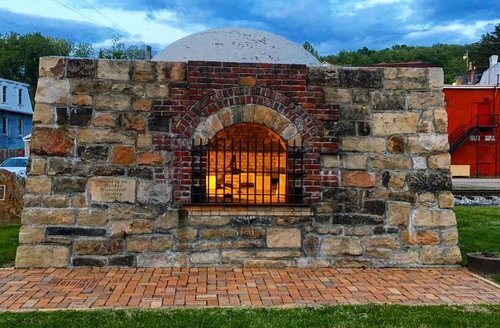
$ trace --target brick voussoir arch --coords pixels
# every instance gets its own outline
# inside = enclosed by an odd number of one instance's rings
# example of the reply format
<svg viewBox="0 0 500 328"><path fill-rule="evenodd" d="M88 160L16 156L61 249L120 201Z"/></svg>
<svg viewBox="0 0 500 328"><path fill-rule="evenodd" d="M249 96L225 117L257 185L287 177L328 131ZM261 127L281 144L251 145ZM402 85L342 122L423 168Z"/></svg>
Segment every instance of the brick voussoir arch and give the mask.
<svg viewBox="0 0 500 328"><path fill-rule="evenodd" d="M193 105L183 116L176 125L178 132L186 138L192 138L196 129L200 123L223 108L240 105L259 105L267 107L282 115L294 124L302 137L304 131L308 131L307 136L320 136L320 130L305 109L300 106L291 98L268 88L254 86L252 87L237 87L218 90L205 96ZM199 117L199 119L193 119L193 115ZM302 138L305 142L307 138Z"/></svg>

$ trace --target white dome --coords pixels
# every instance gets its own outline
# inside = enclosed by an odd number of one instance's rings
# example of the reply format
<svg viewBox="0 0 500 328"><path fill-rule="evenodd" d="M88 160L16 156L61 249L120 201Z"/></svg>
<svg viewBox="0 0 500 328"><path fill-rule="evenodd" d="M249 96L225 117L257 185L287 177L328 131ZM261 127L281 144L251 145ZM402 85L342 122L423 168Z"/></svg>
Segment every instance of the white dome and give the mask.
<svg viewBox="0 0 500 328"><path fill-rule="evenodd" d="M321 64L317 59L302 47L284 38L272 33L260 30L237 28L226 28L224 29L214 29L193 34L176 41L161 51L152 58L153 61L179 61L183 62L191 60L202 61L236 62L257 63L303 64L309 66L320 66Z"/></svg>

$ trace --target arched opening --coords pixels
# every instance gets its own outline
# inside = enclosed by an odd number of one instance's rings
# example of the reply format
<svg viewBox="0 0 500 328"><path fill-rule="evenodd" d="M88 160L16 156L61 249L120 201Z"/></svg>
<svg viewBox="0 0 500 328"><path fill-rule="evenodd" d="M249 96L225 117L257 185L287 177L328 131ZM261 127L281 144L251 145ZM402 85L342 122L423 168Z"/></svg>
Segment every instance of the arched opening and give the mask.
<svg viewBox="0 0 500 328"><path fill-rule="evenodd" d="M273 204L300 203L302 195L303 171L303 154L301 145L290 145L271 129L261 124L253 123L239 123L225 128L216 133L208 142L193 140L193 182L192 199L194 203L252 204Z"/></svg>

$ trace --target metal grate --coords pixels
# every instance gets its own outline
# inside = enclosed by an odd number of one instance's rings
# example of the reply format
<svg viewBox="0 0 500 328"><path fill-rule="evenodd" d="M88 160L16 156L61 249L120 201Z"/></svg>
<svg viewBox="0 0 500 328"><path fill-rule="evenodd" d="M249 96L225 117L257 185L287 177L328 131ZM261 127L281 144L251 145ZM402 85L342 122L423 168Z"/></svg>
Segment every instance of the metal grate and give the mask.
<svg viewBox="0 0 500 328"><path fill-rule="evenodd" d="M283 142L272 140L226 139L219 138L204 143L200 140L193 140L191 150L192 179L191 194L192 203L217 204L301 204L303 199L304 167L304 150L302 146L292 145L287 145Z"/></svg>

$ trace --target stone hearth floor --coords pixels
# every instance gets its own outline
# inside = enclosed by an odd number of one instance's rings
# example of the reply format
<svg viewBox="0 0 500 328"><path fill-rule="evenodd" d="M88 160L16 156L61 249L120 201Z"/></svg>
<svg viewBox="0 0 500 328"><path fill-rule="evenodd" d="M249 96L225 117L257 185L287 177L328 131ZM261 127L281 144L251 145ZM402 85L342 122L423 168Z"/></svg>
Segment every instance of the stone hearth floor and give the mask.
<svg viewBox="0 0 500 328"><path fill-rule="evenodd" d="M43 269L23 269L0 269L0 310L66 309L71 308L127 308L191 307L290 306L325 304L354 304L377 303L410 304L455 304L500 303L500 287L461 268L404 269L356 269L346 268L300 269L296 268L278 269L251 268L241 269L187 268L155 268L139 269L117 268Z"/></svg>

